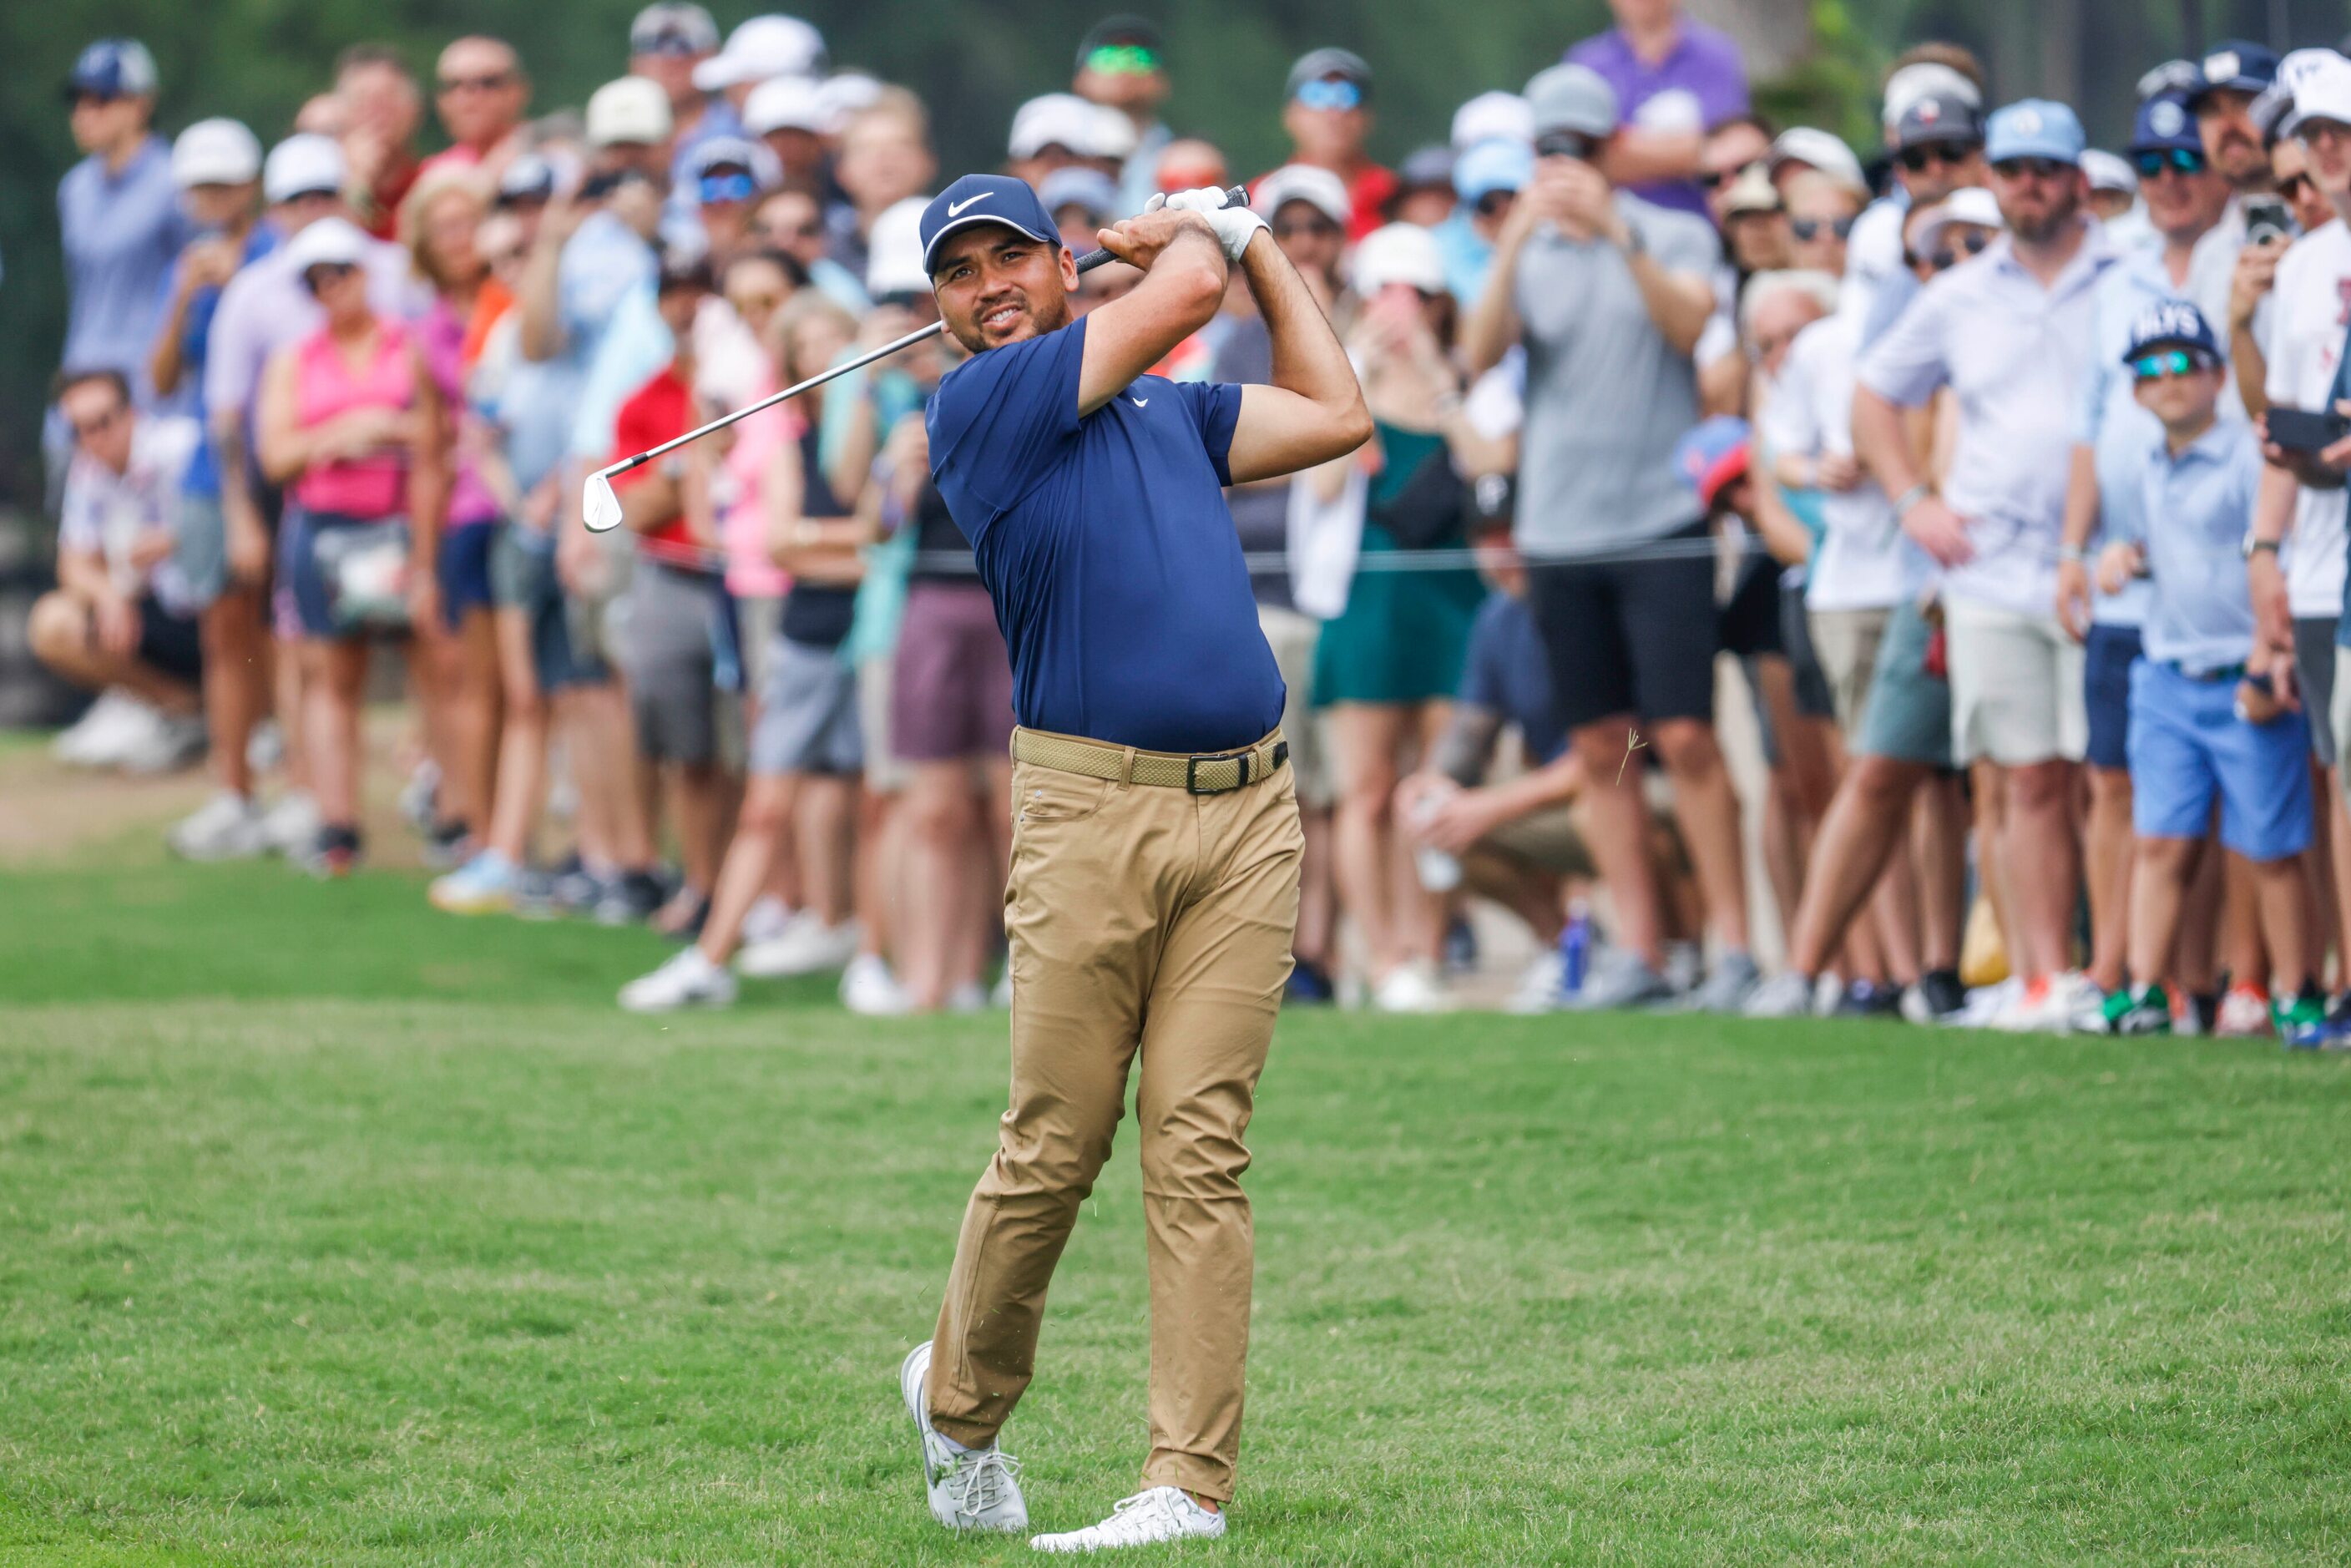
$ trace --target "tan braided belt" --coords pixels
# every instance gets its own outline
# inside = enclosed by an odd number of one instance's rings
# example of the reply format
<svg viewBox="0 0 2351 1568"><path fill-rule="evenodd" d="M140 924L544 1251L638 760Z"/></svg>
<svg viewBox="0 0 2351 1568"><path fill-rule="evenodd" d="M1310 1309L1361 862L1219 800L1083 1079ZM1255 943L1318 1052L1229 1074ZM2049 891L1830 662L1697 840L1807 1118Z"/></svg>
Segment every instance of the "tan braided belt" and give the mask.
<svg viewBox="0 0 2351 1568"><path fill-rule="evenodd" d="M1016 760L1093 779L1183 789L1196 795L1228 792L1268 779L1286 764L1290 749L1278 730L1247 749L1225 754L1186 755L1135 750L1074 737L1021 728L1014 732L1011 754Z"/></svg>

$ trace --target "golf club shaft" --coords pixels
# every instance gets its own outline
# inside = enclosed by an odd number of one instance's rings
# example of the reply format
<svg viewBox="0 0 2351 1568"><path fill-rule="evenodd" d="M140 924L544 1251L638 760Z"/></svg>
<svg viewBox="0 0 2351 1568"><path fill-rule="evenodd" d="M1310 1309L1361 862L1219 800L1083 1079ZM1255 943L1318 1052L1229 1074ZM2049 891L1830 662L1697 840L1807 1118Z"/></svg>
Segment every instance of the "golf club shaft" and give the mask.
<svg viewBox="0 0 2351 1568"><path fill-rule="evenodd" d="M943 333L944 320L934 322L837 366L717 418L602 471L602 476L608 479L629 472L692 442L758 413ZM1077 260L1076 270L1081 275L1117 259L1110 250L1098 248ZM1245 205L1248 199L1244 187L1233 186L1225 192L1225 206Z"/></svg>

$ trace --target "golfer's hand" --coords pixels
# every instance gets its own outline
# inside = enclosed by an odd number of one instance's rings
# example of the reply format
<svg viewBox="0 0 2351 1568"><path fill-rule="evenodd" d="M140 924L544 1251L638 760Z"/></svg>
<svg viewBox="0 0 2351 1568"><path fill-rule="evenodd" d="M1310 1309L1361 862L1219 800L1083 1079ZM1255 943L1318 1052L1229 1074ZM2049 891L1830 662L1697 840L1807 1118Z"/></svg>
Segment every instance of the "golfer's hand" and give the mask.
<svg viewBox="0 0 2351 1568"><path fill-rule="evenodd" d="M1268 228L1265 219L1248 206L1226 206L1224 191L1214 188L1197 188L1166 194L1155 194L1145 205L1145 214L1164 208L1198 213L1206 219L1219 242L1229 263L1238 263L1254 235Z"/></svg>
<svg viewBox="0 0 2351 1568"><path fill-rule="evenodd" d="M1904 530L1941 566L1951 567L1963 564L1972 559L1973 549L1967 537L1965 522L1940 497L1929 496L1914 504L1899 521Z"/></svg>
<svg viewBox="0 0 2351 1568"><path fill-rule="evenodd" d="M1162 206L1099 231L1097 243L1120 259L1147 272L1169 246L1186 232L1198 232L1222 249L1222 242L1205 216L1196 212Z"/></svg>

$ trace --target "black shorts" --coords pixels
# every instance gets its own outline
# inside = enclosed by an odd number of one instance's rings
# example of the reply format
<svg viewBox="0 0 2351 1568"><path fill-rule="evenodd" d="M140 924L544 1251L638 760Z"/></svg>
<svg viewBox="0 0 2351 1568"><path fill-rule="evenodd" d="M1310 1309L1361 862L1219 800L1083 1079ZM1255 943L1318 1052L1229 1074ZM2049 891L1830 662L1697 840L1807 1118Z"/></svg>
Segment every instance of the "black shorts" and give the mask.
<svg viewBox="0 0 2351 1568"><path fill-rule="evenodd" d="M1667 537L1681 552L1656 558L1530 563L1529 600L1548 653L1559 719L1571 731L1604 719L1629 715L1648 722L1681 718L1710 719L1713 711L1714 660L1720 638L1713 590L1715 557L1680 543L1708 538L1702 521Z"/></svg>
<svg viewBox="0 0 2351 1568"><path fill-rule="evenodd" d="M139 601L141 631L136 654L139 662L171 677L192 684L201 681L203 660L198 618L168 612L152 596L146 596Z"/></svg>
<svg viewBox="0 0 2351 1568"><path fill-rule="evenodd" d="M1719 610L1721 649L1744 658L1785 653L1779 588L1781 569L1770 557L1758 553L1746 556L1740 561L1730 597Z"/></svg>

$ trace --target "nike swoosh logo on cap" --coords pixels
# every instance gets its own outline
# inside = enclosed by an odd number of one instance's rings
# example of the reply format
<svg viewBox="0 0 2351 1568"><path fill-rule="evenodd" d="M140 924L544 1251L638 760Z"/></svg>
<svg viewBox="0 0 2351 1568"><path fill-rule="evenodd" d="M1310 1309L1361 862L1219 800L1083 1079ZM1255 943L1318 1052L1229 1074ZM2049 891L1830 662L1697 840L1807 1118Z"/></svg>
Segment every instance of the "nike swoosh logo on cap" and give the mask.
<svg viewBox="0 0 2351 1568"><path fill-rule="evenodd" d="M951 218L959 214L963 210L978 202L987 199L995 193L991 192L984 192L959 203L949 203L947 209L947 216Z"/></svg>

